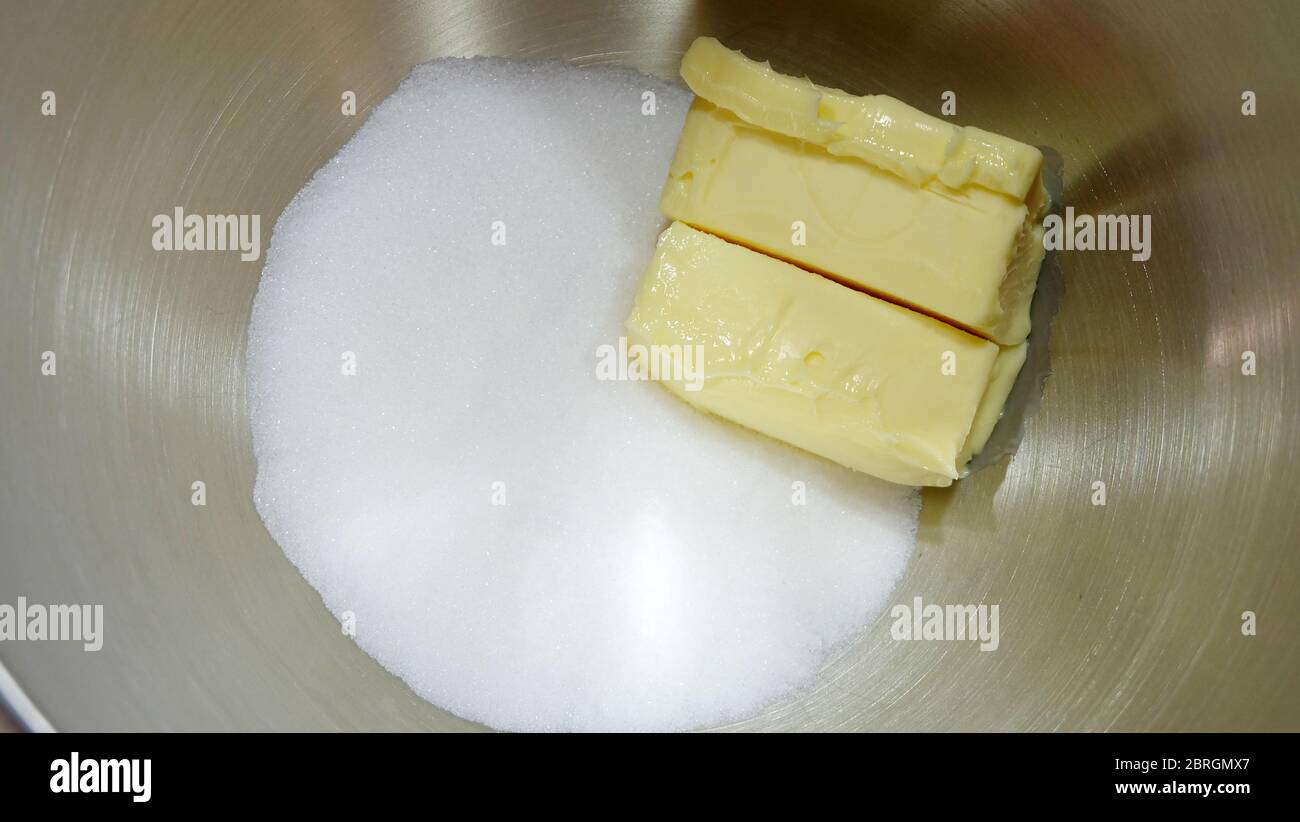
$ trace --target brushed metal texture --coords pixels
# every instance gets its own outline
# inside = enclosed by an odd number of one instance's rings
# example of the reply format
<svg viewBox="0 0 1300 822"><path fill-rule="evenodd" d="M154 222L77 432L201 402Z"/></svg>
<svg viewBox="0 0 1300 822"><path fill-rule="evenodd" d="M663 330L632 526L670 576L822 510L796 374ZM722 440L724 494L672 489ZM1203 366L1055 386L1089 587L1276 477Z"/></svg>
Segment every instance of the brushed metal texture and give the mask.
<svg viewBox="0 0 1300 822"><path fill-rule="evenodd" d="M67 643L3 642L0 660L34 705L19 709L24 722L73 729L458 729L474 727L422 701L351 644L265 531L250 501L254 470L244 399L244 337L261 266L232 254L154 252L150 219L179 205L194 213L261 213L264 245L279 211L416 63L441 56L482 54L627 64L669 78L690 39L708 33L778 67L853 91L889 93L937 114L944 90L957 92L958 119L1058 150L1064 165L1064 202L1080 211L1153 215L1152 258L1140 264L1121 252L1061 252L1063 289L1050 343L1052 373L1016 456L946 490L926 490L918 550L895 601L1000 604L1001 648L982 654L972 643L891 641L887 614L831 664L815 690L736 727L746 729L1300 729L1298 422L1300 374L1300 160L1297 156L1300 7L1293 3L1109 2L579 2L9 2L0 15L0 600L105 604L105 648L91 654ZM192 481L207 482L207 507L190 505ZM339 114L344 90L357 93L358 117ZM41 116L42 91L57 92L57 115ZM1258 115L1241 115L1242 91L1258 94ZM57 352L58 375L40 374L40 355ZM1242 636L1241 614L1257 613L1258 636ZM1257 352L1257 375L1240 373L1245 350ZM1107 505L1091 505L1093 482L1107 483Z"/></svg>

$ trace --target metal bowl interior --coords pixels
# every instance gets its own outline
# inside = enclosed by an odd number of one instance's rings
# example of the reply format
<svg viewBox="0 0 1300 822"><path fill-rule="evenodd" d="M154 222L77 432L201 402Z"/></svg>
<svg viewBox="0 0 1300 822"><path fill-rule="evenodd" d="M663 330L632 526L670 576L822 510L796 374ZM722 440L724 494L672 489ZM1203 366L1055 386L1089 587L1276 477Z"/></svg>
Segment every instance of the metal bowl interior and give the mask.
<svg viewBox="0 0 1300 822"><path fill-rule="evenodd" d="M250 501L255 470L245 409L242 351L261 264L232 255L155 253L150 244L152 215L170 211L261 213L265 240L280 209L419 61L478 54L623 63L669 78L690 39L708 33L788 71L852 91L888 93L937 114L943 91L956 92L958 119L1056 149L1065 161L1065 202L1081 212L1152 215L1152 257L1139 263L1120 251L1059 254L1064 287L1050 344L1053 372L1016 456L946 490L926 491L918 550L895 601L1000 604L1001 648L984 654L972 643L891 641L886 615L831 664L814 690L736 727L748 729L1300 729L1300 649L1292 634L1300 625L1296 443L1300 442L1300 205L1296 191L1300 7L1287 3L1067 2L612 2L248 3L5 3L0 9L0 381L0 600L105 604L106 646L94 654L67 643L7 642L0 646L0 691L25 725L81 729L458 729L474 727L421 700L351 643L266 532ZM359 116L341 116L340 94L355 91ZM192 481L207 483L207 507L190 505ZM41 375L42 352L57 352L57 376ZM1242 115L1242 92L1256 93L1258 114ZM43 91L56 92L56 115L41 115ZM1242 612L1257 614L1258 635L1243 635ZM1094 482L1107 483L1107 505L1093 505ZM1256 374L1241 372L1246 351L1255 352Z"/></svg>

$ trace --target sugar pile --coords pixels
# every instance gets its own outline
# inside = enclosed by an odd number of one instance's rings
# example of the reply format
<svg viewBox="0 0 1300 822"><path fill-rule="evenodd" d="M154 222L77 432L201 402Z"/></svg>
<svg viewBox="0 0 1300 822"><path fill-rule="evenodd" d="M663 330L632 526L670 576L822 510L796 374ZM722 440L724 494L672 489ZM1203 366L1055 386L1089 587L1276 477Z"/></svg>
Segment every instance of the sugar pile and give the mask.
<svg viewBox="0 0 1300 822"><path fill-rule="evenodd" d="M425 698L455 713L500 729L684 729L742 718L811 684L825 658L880 613L912 550L918 506L917 493L850 472L696 412L653 383L596 380L597 347L616 342L662 221L656 203L690 98L688 92L628 70L474 58L421 65L289 205L275 227L249 334L249 399L258 471L255 502L271 533L337 616L353 612L358 644ZM655 114L643 114L647 90L655 94Z"/></svg>

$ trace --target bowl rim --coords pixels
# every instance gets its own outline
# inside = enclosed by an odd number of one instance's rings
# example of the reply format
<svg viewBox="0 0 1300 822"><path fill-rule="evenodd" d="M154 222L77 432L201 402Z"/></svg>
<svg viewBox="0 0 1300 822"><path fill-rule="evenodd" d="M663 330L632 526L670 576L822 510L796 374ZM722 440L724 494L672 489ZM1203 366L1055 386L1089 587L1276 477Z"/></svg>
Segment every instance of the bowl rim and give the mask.
<svg viewBox="0 0 1300 822"><path fill-rule="evenodd" d="M51 733L57 730L0 660L0 706L7 711L21 729L28 732Z"/></svg>

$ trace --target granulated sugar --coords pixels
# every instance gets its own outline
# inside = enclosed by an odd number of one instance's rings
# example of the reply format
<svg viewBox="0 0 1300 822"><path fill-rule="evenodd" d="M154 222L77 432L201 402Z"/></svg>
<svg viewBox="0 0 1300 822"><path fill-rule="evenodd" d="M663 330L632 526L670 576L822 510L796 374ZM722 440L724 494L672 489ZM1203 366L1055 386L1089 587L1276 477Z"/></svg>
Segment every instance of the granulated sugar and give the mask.
<svg viewBox="0 0 1300 822"><path fill-rule="evenodd" d="M475 58L422 65L290 204L276 225L249 332L249 392L257 467L256 504L271 533L337 616L352 612L359 645L428 700L457 714L502 729L685 729L747 717L811 684L826 657L880 613L912 550L919 502L915 491L872 480L694 411L653 383L597 380L598 347L616 342L663 220L655 208L690 97L686 91L627 70ZM655 114L643 114L647 91L654 92Z"/></svg>

